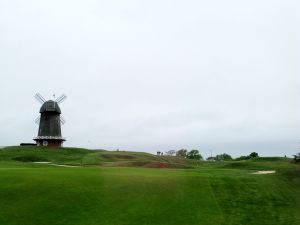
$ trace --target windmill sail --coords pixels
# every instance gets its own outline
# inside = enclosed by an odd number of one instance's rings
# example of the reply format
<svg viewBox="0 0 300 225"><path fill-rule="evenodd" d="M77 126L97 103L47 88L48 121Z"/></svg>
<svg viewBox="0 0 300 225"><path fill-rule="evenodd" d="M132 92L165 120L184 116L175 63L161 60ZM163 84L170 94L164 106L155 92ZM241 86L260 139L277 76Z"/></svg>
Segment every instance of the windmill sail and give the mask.
<svg viewBox="0 0 300 225"><path fill-rule="evenodd" d="M62 95L55 100L58 104L59 104L66 100L67 96L64 94Z"/></svg>
<svg viewBox="0 0 300 225"><path fill-rule="evenodd" d="M42 97L42 95L38 93L37 92L34 96L36 100L40 102L42 104L43 104L47 101Z"/></svg>
<svg viewBox="0 0 300 225"><path fill-rule="evenodd" d="M66 120L62 117L60 117L60 121L63 126L66 122Z"/></svg>
<svg viewBox="0 0 300 225"><path fill-rule="evenodd" d="M34 120L35 122L35 123L39 125L41 117L39 116Z"/></svg>

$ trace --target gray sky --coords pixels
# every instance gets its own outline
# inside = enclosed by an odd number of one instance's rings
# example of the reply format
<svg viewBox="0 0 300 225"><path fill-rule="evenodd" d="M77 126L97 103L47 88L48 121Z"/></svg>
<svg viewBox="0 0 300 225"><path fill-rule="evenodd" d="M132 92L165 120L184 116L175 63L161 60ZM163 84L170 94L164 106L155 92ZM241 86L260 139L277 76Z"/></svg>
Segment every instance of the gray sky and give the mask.
<svg viewBox="0 0 300 225"><path fill-rule="evenodd" d="M299 0L254 0L250 1L230 0L199 1L157 0L148 1L138 0L101 1L97 0L67 1L26 1L0 0L0 98L1 102L0 133L0 145L15 145L21 142L30 142L37 133L38 126L33 122L38 115L40 105L32 96L39 91L47 100L53 95L68 94L68 99L61 105L63 116L68 122L63 126L63 135L68 139L64 146L69 146L154 152L180 148L199 149L205 157L211 148L215 154L226 152L236 156L256 151L262 155L289 155L297 153L300 139L299 127L300 117L299 87L300 37Z"/></svg>

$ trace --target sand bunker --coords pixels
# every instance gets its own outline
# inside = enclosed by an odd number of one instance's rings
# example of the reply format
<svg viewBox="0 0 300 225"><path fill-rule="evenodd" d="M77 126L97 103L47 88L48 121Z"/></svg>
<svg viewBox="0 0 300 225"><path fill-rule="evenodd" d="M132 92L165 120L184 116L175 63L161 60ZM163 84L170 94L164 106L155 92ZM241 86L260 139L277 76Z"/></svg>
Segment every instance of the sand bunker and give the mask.
<svg viewBox="0 0 300 225"><path fill-rule="evenodd" d="M274 170L270 170L272 171L258 171L251 174L273 174L277 172Z"/></svg>
<svg viewBox="0 0 300 225"><path fill-rule="evenodd" d="M62 167L80 167L78 166L68 165L58 164L48 164L50 165Z"/></svg>
<svg viewBox="0 0 300 225"><path fill-rule="evenodd" d="M60 164L56 164L49 162L35 162L33 163L42 164L46 164L54 166L65 167L80 167L78 166L66 165Z"/></svg>

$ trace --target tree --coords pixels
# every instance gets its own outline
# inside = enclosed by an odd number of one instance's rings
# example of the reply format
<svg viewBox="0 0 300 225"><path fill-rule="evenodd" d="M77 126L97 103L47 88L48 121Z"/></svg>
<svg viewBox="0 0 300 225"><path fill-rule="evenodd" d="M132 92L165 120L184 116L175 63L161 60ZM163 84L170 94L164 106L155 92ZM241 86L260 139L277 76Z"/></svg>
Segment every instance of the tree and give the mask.
<svg viewBox="0 0 300 225"><path fill-rule="evenodd" d="M185 158L187 157L187 152L189 152L185 149L181 149L176 152L176 156L182 157Z"/></svg>
<svg viewBox="0 0 300 225"><path fill-rule="evenodd" d="M217 155L215 158L216 161L228 161L232 160L232 158L229 154L223 153L224 154Z"/></svg>
<svg viewBox="0 0 300 225"><path fill-rule="evenodd" d="M300 163L300 153L296 153L298 154L294 155L294 159L293 159L295 163Z"/></svg>
<svg viewBox="0 0 300 225"><path fill-rule="evenodd" d="M249 155L252 159L253 158L259 157L258 154L259 153L253 152Z"/></svg>
<svg viewBox="0 0 300 225"><path fill-rule="evenodd" d="M201 155L198 150L191 150L191 151L187 153L187 158L190 159L195 159L199 160L203 159Z"/></svg>

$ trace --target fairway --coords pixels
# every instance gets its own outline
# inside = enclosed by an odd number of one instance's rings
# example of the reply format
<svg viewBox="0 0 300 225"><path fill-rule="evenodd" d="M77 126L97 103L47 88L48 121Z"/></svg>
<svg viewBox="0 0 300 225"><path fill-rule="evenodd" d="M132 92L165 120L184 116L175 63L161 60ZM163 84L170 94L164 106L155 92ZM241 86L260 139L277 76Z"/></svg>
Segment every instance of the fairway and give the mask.
<svg viewBox="0 0 300 225"><path fill-rule="evenodd" d="M300 224L299 177L286 178L281 174L255 175L246 170L209 168L183 169L115 168L86 167L71 168L53 167L45 165L40 165L32 167L15 165L14 167L1 166L0 171L0 224L11 225L42 225L52 224L71 225L90 225L94 224L109 225L129 225L154 224L165 225L228 224L256 224Z"/></svg>

